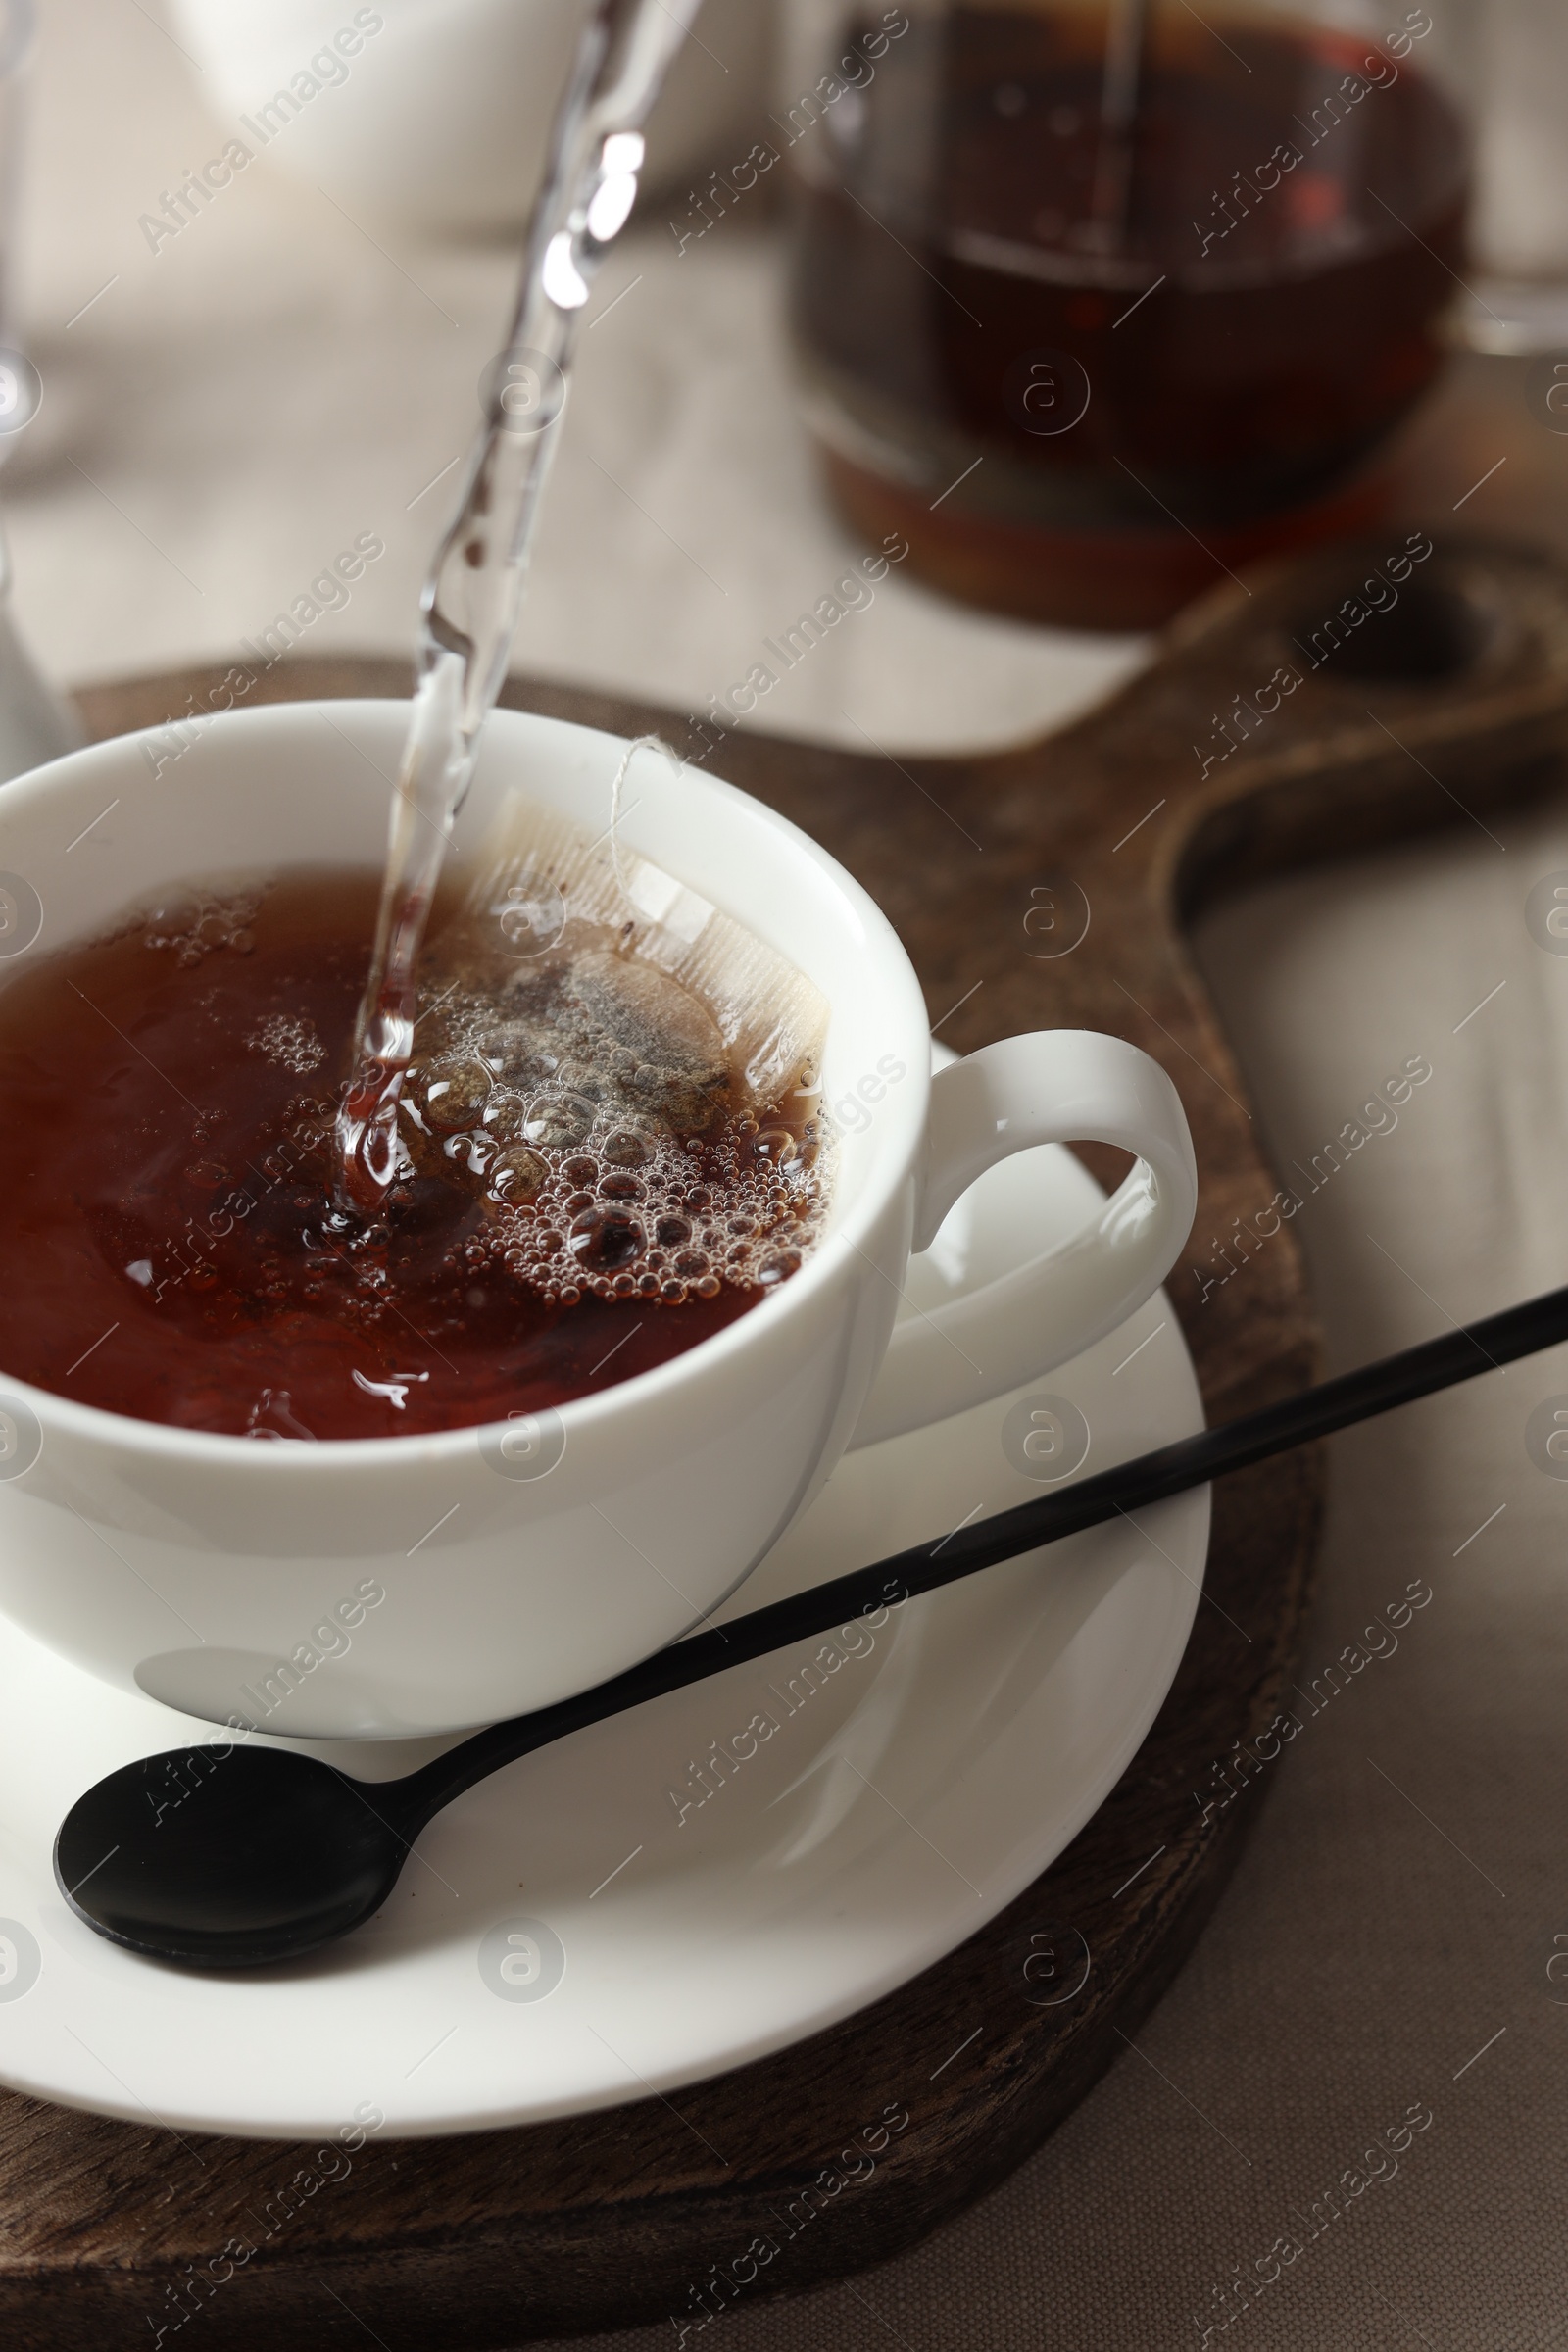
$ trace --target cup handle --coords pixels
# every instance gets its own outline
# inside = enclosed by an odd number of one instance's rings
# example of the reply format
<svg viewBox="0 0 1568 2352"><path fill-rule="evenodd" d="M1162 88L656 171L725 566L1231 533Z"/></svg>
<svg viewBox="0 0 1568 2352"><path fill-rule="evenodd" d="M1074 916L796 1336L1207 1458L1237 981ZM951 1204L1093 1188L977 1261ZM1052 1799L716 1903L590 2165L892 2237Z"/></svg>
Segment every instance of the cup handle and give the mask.
<svg viewBox="0 0 1568 2352"><path fill-rule="evenodd" d="M1187 1120L1171 1079L1148 1054L1124 1041L1088 1031L1056 1030L1000 1040L935 1074L911 1248L925 1250L959 1197L990 1165L1045 1143L1098 1141L1131 1152L1139 1160L1115 1193L1075 1236L1017 1270L942 1308L898 1325L850 1445L854 1448L901 1435L1004 1394L1069 1359L1126 1320L1162 1283L1187 1238L1197 1206L1197 1171Z"/></svg>

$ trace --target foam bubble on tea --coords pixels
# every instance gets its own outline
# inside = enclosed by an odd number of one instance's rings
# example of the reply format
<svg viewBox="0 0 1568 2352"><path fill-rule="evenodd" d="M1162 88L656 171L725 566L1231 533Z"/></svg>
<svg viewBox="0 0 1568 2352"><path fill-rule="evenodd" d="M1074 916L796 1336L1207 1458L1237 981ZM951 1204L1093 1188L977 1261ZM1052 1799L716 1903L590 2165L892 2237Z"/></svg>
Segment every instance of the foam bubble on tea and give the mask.
<svg viewBox="0 0 1568 2352"><path fill-rule="evenodd" d="M406 1165L470 1189L486 1205L486 1230L473 1254L500 1260L553 1303L639 1297L673 1306L731 1285L768 1289L796 1270L814 1238L825 1190L812 1110L828 1009L815 986L739 925L647 860L620 854L612 838L591 844L565 820L515 800L483 854L462 916L428 956L425 987L433 997L399 1107Z"/></svg>

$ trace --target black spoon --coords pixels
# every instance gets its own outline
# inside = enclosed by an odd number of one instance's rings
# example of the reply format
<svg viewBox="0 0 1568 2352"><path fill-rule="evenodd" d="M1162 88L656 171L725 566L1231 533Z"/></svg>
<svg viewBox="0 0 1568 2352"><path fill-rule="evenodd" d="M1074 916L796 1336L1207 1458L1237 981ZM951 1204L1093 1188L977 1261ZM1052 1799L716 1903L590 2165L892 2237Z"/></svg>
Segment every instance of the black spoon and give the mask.
<svg viewBox="0 0 1568 2352"><path fill-rule="evenodd" d="M1568 1339L1568 1287L998 1514L940 1539L681 1641L604 1684L555 1705L487 1728L408 1777L367 1785L303 1754L273 1747L210 1745L153 1755L107 1776L73 1805L55 1841L55 1877L72 1910L108 1939L147 1955L207 1969L241 1967L307 1955L365 1923L388 1899L412 1843L434 1814L499 1768L585 1726L831 1629L857 1615L947 1585L998 1562L1176 1494Z"/></svg>

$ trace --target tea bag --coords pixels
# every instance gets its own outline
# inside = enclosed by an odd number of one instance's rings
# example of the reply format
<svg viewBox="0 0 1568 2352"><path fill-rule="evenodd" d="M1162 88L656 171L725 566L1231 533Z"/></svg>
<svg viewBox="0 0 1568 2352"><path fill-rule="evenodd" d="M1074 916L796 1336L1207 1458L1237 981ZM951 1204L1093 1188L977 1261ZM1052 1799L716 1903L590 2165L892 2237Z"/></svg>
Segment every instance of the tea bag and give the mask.
<svg viewBox="0 0 1568 2352"><path fill-rule="evenodd" d="M812 1239L824 1193L812 1111L829 1008L812 983L738 922L611 835L593 841L567 818L514 795L480 850L463 909L427 955L416 1047L399 1121L412 1169L466 1186L484 1201L488 1227L474 1248L501 1254L510 1271L568 1304L584 1294L668 1302L784 1279Z"/></svg>

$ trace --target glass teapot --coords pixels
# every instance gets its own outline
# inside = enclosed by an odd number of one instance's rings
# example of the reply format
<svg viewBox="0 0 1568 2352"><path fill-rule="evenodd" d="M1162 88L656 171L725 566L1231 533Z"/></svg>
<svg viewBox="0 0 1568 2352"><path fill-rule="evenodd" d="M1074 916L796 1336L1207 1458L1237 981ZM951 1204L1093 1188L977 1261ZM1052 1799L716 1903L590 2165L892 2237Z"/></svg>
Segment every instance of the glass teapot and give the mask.
<svg viewBox="0 0 1568 2352"><path fill-rule="evenodd" d="M1149 625L1262 550L1359 526L1376 513L1375 451L1440 369L1443 322L1463 273L1472 143L1465 94L1471 10L1460 0L1217 0L1202 13L1173 0L792 0L780 108L794 209L791 311L808 416L840 506L873 539L902 531L916 568L949 591L1026 616L1091 627Z"/></svg>

